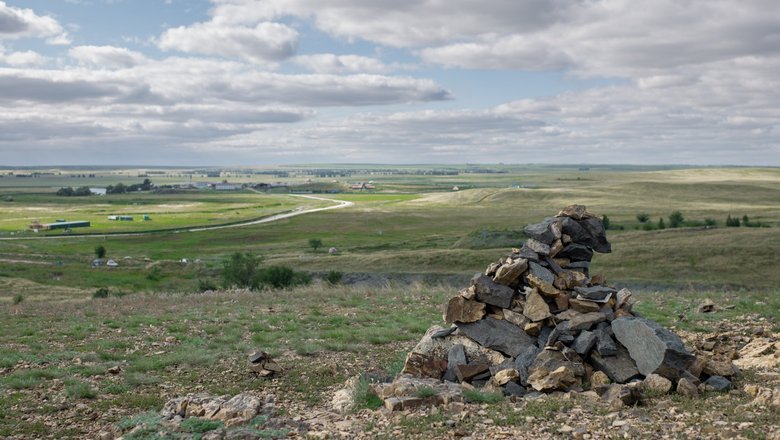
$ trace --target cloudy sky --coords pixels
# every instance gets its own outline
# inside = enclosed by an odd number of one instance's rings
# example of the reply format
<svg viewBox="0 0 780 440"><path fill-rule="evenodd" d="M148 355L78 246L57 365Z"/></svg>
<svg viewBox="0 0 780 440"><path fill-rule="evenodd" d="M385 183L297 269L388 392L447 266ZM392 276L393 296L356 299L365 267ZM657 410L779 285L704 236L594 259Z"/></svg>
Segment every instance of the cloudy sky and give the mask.
<svg viewBox="0 0 780 440"><path fill-rule="evenodd" d="M0 0L0 165L85 164L192 165L261 165L285 163L596 163L780 165L780 8L775 0L424 0Z"/></svg>

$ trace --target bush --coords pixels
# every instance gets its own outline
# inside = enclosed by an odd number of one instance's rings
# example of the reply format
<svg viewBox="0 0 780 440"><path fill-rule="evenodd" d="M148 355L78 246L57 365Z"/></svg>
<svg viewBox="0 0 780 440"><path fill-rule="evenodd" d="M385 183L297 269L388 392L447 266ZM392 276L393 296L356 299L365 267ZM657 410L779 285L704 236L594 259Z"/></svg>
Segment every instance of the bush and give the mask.
<svg viewBox="0 0 780 440"><path fill-rule="evenodd" d="M680 211L675 211L669 215L669 227L672 228L676 228L682 226L684 221L684 217Z"/></svg>
<svg viewBox="0 0 780 440"><path fill-rule="evenodd" d="M191 433L203 433L214 430L222 428L225 424L221 421L217 420L209 420L203 419L196 417L188 417L181 422L180 427L184 430Z"/></svg>
<svg viewBox="0 0 780 440"><path fill-rule="evenodd" d="M610 220L606 214L604 214L602 219L603 223L605 229L608 230L611 228Z"/></svg>
<svg viewBox="0 0 780 440"><path fill-rule="evenodd" d="M313 238L308 240L308 242L313 251L316 252L318 248L322 246L322 240L318 238Z"/></svg>
<svg viewBox="0 0 780 440"><path fill-rule="evenodd" d="M108 288L104 287L101 287L96 290L93 294L93 298L107 298L110 296L110 292Z"/></svg>
<svg viewBox="0 0 780 440"><path fill-rule="evenodd" d="M95 247L94 251L96 258L101 259L105 257L107 252L105 247L102 245L100 245Z"/></svg>
<svg viewBox="0 0 780 440"><path fill-rule="evenodd" d="M665 223L664 222L663 218L660 218L657 227L659 229L665 229L666 227Z"/></svg>
<svg viewBox="0 0 780 440"><path fill-rule="evenodd" d="M158 281L162 278L162 274L160 268L158 267L153 267L150 271L146 276L146 279L152 281Z"/></svg>
<svg viewBox="0 0 780 440"><path fill-rule="evenodd" d="M639 222L644 224L648 222L650 218L648 214L644 213L638 213L636 217Z"/></svg>
<svg viewBox="0 0 780 440"><path fill-rule="evenodd" d="M709 227L713 227L717 226L717 221L714 219L710 218L706 218L704 221L705 226Z"/></svg>
<svg viewBox="0 0 780 440"><path fill-rule="evenodd" d="M738 227L740 226L740 222L739 218L735 217L731 218L730 213L727 217L725 224L728 227Z"/></svg>
<svg viewBox="0 0 780 440"><path fill-rule="evenodd" d="M24 296L21 294L19 293L14 295L12 301L14 305L17 305L23 302L24 300Z"/></svg>
<svg viewBox="0 0 780 440"><path fill-rule="evenodd" d="M333 271L332 269L325 277L325 281L330 285L335 285L340 283L343 277L343 273L338 271Z"/></svg>
<svg viewBox="0 0 780 440"><path fill-rule="evenodd" d="M208 279L201 279L199 280L198 281L198 287L197 285L198 292L211 291L217 290L219 288L218 287L212 280Z"/></svg>
<svg viewBox="0 0 780 440"><path fill-rule="evenodd" d="M287 266L271 266L261 270L258 277L258 286L269 287L278 289L285 288L297 285L307 284L310 282L310 278L306 273L296 272Z"/></svg>
<svg viewBox="0 0 780 440"><path fill-rule="evenodd" d="M227 288L232 287L237 287L253 289L259 288L259 281L258 276L259 272L259 268L262 258L248 253L244 254L236 252L223 262L223 286Z"/></svg>

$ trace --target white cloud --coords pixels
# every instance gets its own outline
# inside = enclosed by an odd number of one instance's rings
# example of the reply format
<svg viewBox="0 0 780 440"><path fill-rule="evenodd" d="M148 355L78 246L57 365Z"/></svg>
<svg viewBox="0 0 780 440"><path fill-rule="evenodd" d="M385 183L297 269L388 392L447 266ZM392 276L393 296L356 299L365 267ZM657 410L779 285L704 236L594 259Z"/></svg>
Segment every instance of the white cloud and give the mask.
<svg viewBox="0 0 780 440"><path fill-rule="evenodd" d="M187 53L214 55L237 58L260 64L266 64L280 61L293 55L297 47L298 33L290 27L280 23L262 22L251 27L247 26L237 26L211 21L169 29L163 33L158 42L158 46L163 50L175 50Z"/></svg>
<svg viewBox="0 0 780 440"><path fill-rule="evenodd" d="M46 63L47 59L43 56L34 51L30 51L3 53L2 47L0 47L0 63L4 63L14 67L33 66L39 66Z"/></svg>
<svg viewBox="0 0 780 440"><path fill-rule="evenodd" d="M31 9L16 8L12 6L8 6L4 1L0 1L0 39L37 38L46 38L48 43L57 45L62 44L69 44L70 40L60 24L53 18L49 16L42 16L38 15Z"/></svg>
<svg viewBox="0 0 780 440"><path fill-rule="evenodd" d="M143 54L124 48L112 46L77 46L72 48L68 52L69 56L81 62L101 66L115 68L124 68L129 67L146 62L147 60Z"/></svg>
<svg viewBox="0 0 780 440"><path fill-rule="evenodd" d="M380 59L356 55L338 55L327 53L320 54L298 55L291 60L313 72L334 74L343 73L386 73L398 70L409 70L414 68L414 66L396 63L388 64L383 63Z"/></svg>

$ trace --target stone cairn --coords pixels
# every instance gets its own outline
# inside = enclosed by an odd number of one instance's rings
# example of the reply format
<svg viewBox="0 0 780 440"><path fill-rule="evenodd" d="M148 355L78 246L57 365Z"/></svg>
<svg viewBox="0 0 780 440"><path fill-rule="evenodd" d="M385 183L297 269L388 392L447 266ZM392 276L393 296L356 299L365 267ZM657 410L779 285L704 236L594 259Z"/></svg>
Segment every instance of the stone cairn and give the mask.
<svg viewBox="0 0 780 440"><path fill-rule="evenodd" d="M558 215L523 228L528 238L525 244L472 278L470 286L448 301L443 318L451 328L432 327L407 357L403 371L393 383L379 388L378 393L390 410L405 409L428 402L432 394L436 403L463 400L463 389L476 388L499 391L508 396L538 395L558 391L591 391L608 400L630 405L641 403L642 391L650 388L663 393L672 391L691 396L704 389L727 390L731 384L725 376L717 375L687 349L677 335L632 311L635 300L629 290L610 287L602 275L590 276L589 267L594 252L611 253L602 220L578 204L563 209ZM726 376L737 373L730 362L717 371ZM420 387L433 390L421 394Z"/></svg>

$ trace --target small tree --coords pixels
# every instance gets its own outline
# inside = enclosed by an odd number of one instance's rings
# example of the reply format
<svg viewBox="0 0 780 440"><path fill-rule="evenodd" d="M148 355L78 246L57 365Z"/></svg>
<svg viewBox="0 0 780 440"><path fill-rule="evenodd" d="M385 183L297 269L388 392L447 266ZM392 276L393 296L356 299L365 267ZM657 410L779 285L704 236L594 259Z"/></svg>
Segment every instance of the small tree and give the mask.
<svg viewBox="0 0 780 440"><path fill-rule="evenodd" d="M636 217L639 222L644 224L645 223L649 221L649 215L645 213L638 213Z"/></svg>
<svg viewBox="0 0 780 440"><path fill-rule="evenodd" d="M742 224L746 227L752 226L750 224L750 222L749 217L745 214L742 219Z"/></svg>
<svg viewBox="0 0 780 440"><path fill-rule="evenodd" d="M682 226L684 219L682 213L679 211L675 211L669 215L669 227L672 228L676 228Z"/></svg>
<svg viewBox="0 0 780 440"><path fill-rule="evenodd" d="M604 227L607 230L609 230L611 225L610 222L610 220L606 214L604 214L602 220Z"/></svg>
<svg viewBox="0 0 780 440"><path fill-rule="evenodd" d="M235 286L244 288L257 289L259 285L259 281L258 276L259 272L259 268L262 258L248 253L244 254L236 252L223 262L223 285L227 288Z"/></svg>
<svg viewBox="0 0 780 440"><path fill-rule="evenodd" d="M308 242L309 245L315 253L322 245L322 240L318 238L310 238Z"/></svg>
<svg viewBox="0 0 780 440"><path fill-rule="evenodd" d="M660 218L658 224L658 229L665 229L666 227L665 223L663 219L664 218Z"/></svg>
<svg viewBox="0 0 780 440"><path fill-rule="evenodd" d="M100 246L95 247L94 251L97 259L101 259L105 257L106 253L106 248L102 245L98 245Z"/></svg>
<svg viewBox="0 0 780 440"><path fill-rule="evenodd" d="M739 227L740 225L740 221L738 217L731 217L729 213L726 220L726 223L725 223L727 227Z"/></svg>

